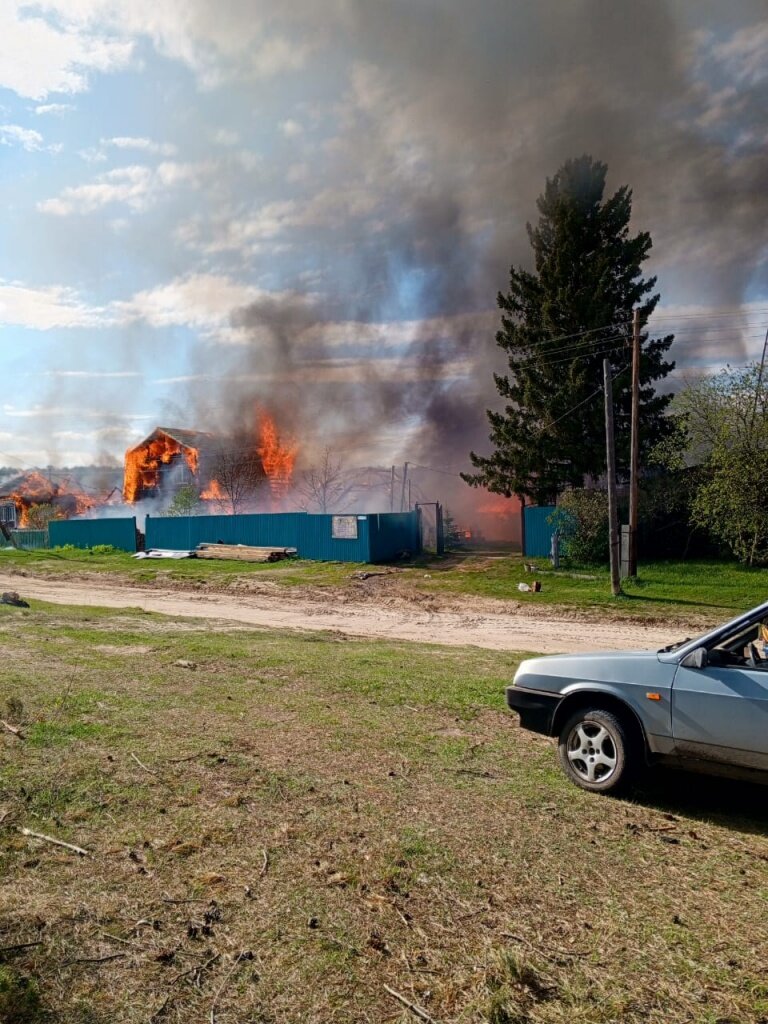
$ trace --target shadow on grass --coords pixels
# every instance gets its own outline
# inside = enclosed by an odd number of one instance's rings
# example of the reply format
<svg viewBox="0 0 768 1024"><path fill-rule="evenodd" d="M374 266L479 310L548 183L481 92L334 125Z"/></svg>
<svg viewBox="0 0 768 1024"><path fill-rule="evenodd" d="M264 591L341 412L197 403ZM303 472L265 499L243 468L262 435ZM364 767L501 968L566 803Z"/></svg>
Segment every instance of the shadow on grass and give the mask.
<svg viewBox="0 0 768 1024"><path fill-rule="evenodd" d="M649 771L630 796L632 801L670 813L713 823L737 832L768 836L768 786L755 783L673 769L659 767Z"/></svg>
<svg viewBox="0 0 768 1024"><path fill-rule="evenodd" d="M665 605L678 605L709 608L713 608L711 601L699 601L670 597L654 597L646 595L642 593L628 593L623 590L619 598L622 600L637 601L650 604L657 603Z"/></svg>

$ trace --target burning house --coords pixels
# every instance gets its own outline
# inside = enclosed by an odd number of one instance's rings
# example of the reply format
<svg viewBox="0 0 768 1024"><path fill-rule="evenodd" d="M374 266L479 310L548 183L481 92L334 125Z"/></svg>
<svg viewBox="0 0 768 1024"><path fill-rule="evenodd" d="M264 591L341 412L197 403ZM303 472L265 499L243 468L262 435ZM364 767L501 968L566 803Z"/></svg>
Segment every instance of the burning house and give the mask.
<svg viewBox="0 0 768 1024"><path fill-rule="evenodd" d="M146 439L126 452L125 463L123 495L126 502L133 504L148 498L156 498L171 494L181 485L191 482L201 491L211 479L211 466L215 457L215 435L199 431L173 428L157 427Z"/></svg>
<svg viewBox="0 0 768 1024"><path fill-rule="evenodd" d="M3 520L10 523L11 517L9 506L14 505L16 525L22 528L29 526L29 512L35 506L52 506L53 514L58 518L67 518L86 514L96 506L106 503L108 497L94 495L87 492L82 485L71 477L52 473L46 474L38 470L31 470L6 481L0 499L3 509Z"/></svg>
<svg viewBox="0 0 768 1024"><path fill-rule="evenodd" d="M195 430L158 427L143 441L126 452L125 461L123 496L126 503L135 504L147 499L170 499L182 485L193 484L202 500L214 502L235 512L245 500L253 500L259 489L267 495L268 503L274 505L284 498L290 486L295 459L295 446L280 439L274 420L265 412L257 417L255 429L225 437Z"/></svg>

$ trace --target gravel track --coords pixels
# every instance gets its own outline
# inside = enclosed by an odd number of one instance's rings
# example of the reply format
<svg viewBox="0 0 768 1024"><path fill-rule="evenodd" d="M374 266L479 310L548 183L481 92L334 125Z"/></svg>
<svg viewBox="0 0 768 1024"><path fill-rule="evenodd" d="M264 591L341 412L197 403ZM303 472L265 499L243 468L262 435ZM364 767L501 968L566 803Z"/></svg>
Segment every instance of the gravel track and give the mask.
<svg viewBox="0 0 768 1024"><path fill-rule="evenodd" d="M189 616L261 627L294 629L304 631L334 631L351 636L410 641L455 646L471 645L487 649L555 653L621 649L656 649L685 635L685 629L678 624L665 626L558 616L556 610L544 609L540 618L514 611L486 610L467 597L465 609L428 609L416 603L401 602L394 606L367 601L335 600L332 592L325 593L322 600L304 595L300 588L285 589L276 585L265 592L237 594L198 592L121 584L111 580L48 579L12 574L0 574L0 589L18 591L22 596L58 604L116 608L138 608L171 616Z"/></svg>

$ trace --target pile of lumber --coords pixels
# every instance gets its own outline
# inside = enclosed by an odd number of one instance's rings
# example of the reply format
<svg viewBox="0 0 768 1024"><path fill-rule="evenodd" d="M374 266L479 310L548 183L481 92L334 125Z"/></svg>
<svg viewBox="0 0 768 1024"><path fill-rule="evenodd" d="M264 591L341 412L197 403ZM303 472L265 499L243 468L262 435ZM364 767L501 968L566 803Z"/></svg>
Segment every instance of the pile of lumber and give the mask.
<svg viewBox="0 0 768 1024"><path fill-rule="evenodd" d="M205 559L235 560L251 562L275 562L295 556L297 552L296 548L284 547L268 547L215 543L200 543L193 554L198 558Z"/></svg>

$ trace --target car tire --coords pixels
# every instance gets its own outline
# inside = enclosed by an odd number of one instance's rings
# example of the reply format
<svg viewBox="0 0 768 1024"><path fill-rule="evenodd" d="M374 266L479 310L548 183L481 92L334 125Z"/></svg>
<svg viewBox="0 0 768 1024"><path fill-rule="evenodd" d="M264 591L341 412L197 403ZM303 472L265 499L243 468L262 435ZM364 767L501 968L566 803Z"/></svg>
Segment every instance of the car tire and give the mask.
<svg viewBox="0 0 768 1024"><path fill-rule="evenodd" d="M585 790L592 792L615 794L626 788L631 781L640 763L640 754L625 723L615 714L604 709L587 707L576 711L564 724L559 737L559 756L562 768L569 779Z"/></svg>

